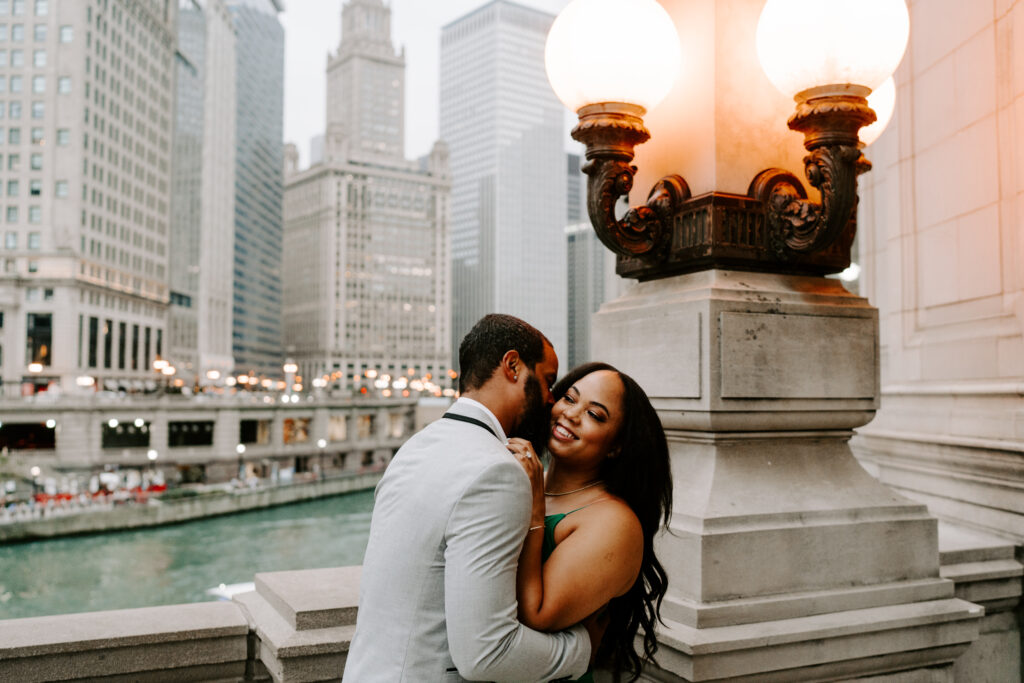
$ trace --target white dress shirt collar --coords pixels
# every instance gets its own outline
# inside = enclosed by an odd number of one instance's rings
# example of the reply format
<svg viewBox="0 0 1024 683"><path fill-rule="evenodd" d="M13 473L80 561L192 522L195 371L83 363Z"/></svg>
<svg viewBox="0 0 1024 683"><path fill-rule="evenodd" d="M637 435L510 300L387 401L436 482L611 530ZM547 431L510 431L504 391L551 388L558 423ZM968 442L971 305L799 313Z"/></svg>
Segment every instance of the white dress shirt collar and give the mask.
<svg viewBox="0 0 1024 683"><path fill-rule="evenodd" d="M495 434L502 443L507 443L507 437L500 423L494 414L483 404L473 399L461 395L457 400L455 404L456 406L460 404L472 406L484 413L484 417L492 427Z"/></svg>

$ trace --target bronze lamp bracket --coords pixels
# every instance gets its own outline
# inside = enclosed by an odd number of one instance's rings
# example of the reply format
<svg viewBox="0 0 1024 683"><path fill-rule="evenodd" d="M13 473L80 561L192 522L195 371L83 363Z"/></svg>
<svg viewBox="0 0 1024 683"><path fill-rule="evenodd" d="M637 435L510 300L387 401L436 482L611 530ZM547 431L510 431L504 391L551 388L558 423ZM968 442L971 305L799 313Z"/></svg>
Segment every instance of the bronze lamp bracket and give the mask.
<svg viewBox="0 0 1024 683"><path fill-rule="evenodd" d="M849 251L856 228L857 176L871 167L858 148L858 129L876 120L874 112L867 106L866 92L853 86L802 92L789 127L805 134L805 174L809 183L821 192L821 203L811 202L803 185L793 174L778 168L761 171L750 184L747 197L715 192L692 199L687 181L677 175L666 176L655 184L645 205L629 209L620 219L616 215L616 203L632 189L636 167L631 165L635 145L650 139L642 119L645 110L635 105L612 103L590 105L579 110L580 121L571 136L586 145L587 202L589 216L599 239L619 257L618 274L643 280L716 267L821 274L841 271L850 264Z"/></svg>

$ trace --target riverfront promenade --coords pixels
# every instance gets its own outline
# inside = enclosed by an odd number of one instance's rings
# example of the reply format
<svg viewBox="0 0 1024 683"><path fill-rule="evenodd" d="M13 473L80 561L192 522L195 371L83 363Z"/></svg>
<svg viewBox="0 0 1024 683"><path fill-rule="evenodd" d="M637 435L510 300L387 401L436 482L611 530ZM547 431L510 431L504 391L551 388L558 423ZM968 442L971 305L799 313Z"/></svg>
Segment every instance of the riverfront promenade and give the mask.
<svg viewBox="0 0 1024 683"><path fill-rule="evenodd" d="M359 472L336 474L328 478L251 488L211 488L187 497L176 497L166 501L151 496L146 502L115 505L110 501L77 508L70 505L42 506L26 509L23 518L6 510L0 512L0 543L36 540L65 536L150 527L271 507L374 488L382 475L385 465L376 465Z"/></svg>

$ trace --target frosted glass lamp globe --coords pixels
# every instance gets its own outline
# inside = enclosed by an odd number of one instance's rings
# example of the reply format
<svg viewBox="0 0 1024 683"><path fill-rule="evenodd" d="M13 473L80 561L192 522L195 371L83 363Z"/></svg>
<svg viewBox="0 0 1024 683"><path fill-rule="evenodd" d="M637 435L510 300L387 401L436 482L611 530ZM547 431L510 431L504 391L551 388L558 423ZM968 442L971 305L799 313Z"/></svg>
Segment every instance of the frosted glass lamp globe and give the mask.
<svg viewBox="0 0 1024 683"><path fill-rule="evenodd" d="M654 0L572 0L556 18L548 35L545 53L547 75L556 94L570 110L577 111L585 105L610 102L636 104L649 111L669 93L679 69L681 50L675 25L663 7Z"/></svg>
<svg viewBox="0 0 1024 683"><path fill-rule="evenodd" d="M904 0L767 0L760 16L756 36L757 52L763 68L770 81L783 93L792 96L812 88L833 85L854 85L873 90L882 84L895 70L903 56L909 36L909 15Z"/></svg>
<svg viewBox="0 0 1024 683"><path fill-rule="evenodd" d="M859 130L859 138L862 146L867 147L877 140L884 131L892 118L894 112L896 97L896 89L893 77L890 77L867 97L868 105L875 111L877 118L875 122Z"/></svg>

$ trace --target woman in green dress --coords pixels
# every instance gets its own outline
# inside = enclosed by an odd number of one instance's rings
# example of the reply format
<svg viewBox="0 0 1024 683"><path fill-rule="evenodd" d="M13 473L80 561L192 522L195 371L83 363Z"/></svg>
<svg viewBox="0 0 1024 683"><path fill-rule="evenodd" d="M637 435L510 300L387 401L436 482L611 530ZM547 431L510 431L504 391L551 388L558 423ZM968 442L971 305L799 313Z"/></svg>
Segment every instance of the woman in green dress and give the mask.
<svg viewBox="0 0 1024 683"><path fill-rule="evenodd" d="M670 517L672 490L668 448L662 425L645 392L629 377L607 364L591 363L576 368L555 385L547 451L551 457L546 475L528 441L510 438L509 447L529 475L533 488L533 514L519 562L517 589L520 622L539 630L557 632L600 612L608 621L595 664L634 681L639 675L642 660L652 660L657 647L654 629L667 586L667 577L653 550L653 536ZM643 654L636 653L633 639L642 630ZM589 671L580 681L592 681Z"/></svg>

